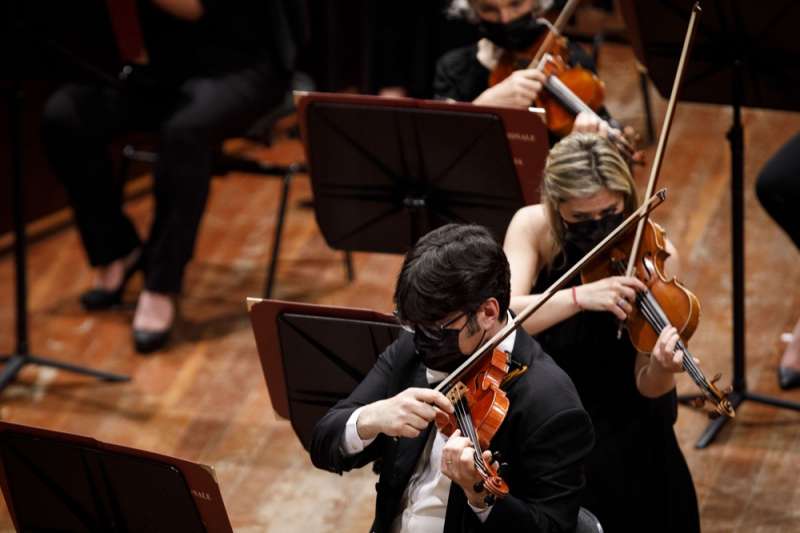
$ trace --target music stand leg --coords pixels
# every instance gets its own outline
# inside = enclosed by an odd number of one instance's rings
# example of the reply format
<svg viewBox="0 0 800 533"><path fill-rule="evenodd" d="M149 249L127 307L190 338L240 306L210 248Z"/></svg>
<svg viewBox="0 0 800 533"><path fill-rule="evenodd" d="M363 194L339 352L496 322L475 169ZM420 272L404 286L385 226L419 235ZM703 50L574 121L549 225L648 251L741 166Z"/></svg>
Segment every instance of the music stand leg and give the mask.
<svg viewBox="0 0 800 533"><path fill-rule="evenodd" d="M655 140L655 134L652 113L652 108L650 95L646 68L637 62L637 66L639 71L639 75L640 91L642 96L645 115L645 123L647 143L652 144Z"/></svg>
<svg viewBox="0 0 800 533"><path fill-rule="evenodd" d="M759 394L748 392L745 399L779 408L788 409L798 411L800 411L800 403L788 401L777 398Z"/></svg>
<svg viewBox="0 0 800 533"><path fill-rule="evenodd" d="M703 449L713 442L718 434L729 420L732 420L725 416L719 416L710 422L695 444L695 449ZM744 396L732 391L728 397L734 410L738 409L738 408L744 400Z"/></svg>
<svg viewBox="0 0 800 533"><path fill-rule="evenodd" d="M282 182L282 189L278 215L273 240L273 244L270 262L268 267L267 278L265 283L264 294L264 298L271 298L272 294L280 247L285 216L287 207L289 190L293 177L293 171L289 170L284 176Z"/></svg>
<svg viewBox="0 0 800 533"><path fill-rule="evenodd" d="M22 180L22 104L23 96L19 81L15 79L9 95L10 146L12 171L12 189L11 196L14 239L15 291L16 323L16 352L0 357L5 364L0 375L0 392L10 383L27 364L33 364L52 367L113 382L128 381L130 377L103 372L28 354L28 326L26 250L27 242L23 209L24 203Z"/></svg>
<svg viewBox="0 0 800 533"><path fill-rule="evenodd" d="M740 61L736 61L733 66L733 123L727 135L731 152L731 202L732 256L733 344L733 368L732 391L729 396L735 410L747 400L775 407L800 411L800 404L758 394L748 392L746 381L745 335L744 220L744 140L741 119L742 85L743 81L742 65ZM700 449L707 447L729 419L725 417L721 417L711 422L694 447ZM681 397L680 401L685 402L687 397Z"/></svg>
<svg viewBox="0 0 800 533"><path fill-rule="evenodd" d="M349 282L354 281L355 275L354 267L352 259L352 253L347 249L344 253L344 261L347 278Z"/></svg>

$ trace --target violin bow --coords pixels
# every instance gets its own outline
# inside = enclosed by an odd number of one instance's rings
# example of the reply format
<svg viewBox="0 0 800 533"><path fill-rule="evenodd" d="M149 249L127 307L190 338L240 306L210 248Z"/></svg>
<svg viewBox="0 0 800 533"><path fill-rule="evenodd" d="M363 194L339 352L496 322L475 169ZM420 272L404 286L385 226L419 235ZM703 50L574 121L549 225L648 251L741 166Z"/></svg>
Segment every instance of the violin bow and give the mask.
<svg viewBox="0 0 800 533"><path fill-rule="evenodd" d="M694 38L697 20L702 11L698 1L693 6L679 61L659 139L643 201L647 201L652 195L656 185L673 120L677 100L679 95L686 63ZM626 269L625 276L632 276L640 246L643 233L648 218L646 214L638 223L633 244ZM621 336L621 323L618 332L618 337Z"/></svg>
<svg viewBox="0 0 800 533"><path fill-rule="evenodd" d="M548 24L548 33L527 68L536 68L543 56L550 48L555 38L561 35L561 31L573 14L581 0L568 0L553 25Z"/></svg>
<svg viewBox="0 0 800 533"><path fill-rule="evenodd" d="M541 297L527 306L521 311L499 331L479 348L441 382L436 386L435 391L446 393L457 383L460 377L479 361L486 352L491 351L539 309L574 277L591 261L619 239L638 221L645 217L666 199L666 189L662 189L653 195L582 258L542 293Z"/></svg>

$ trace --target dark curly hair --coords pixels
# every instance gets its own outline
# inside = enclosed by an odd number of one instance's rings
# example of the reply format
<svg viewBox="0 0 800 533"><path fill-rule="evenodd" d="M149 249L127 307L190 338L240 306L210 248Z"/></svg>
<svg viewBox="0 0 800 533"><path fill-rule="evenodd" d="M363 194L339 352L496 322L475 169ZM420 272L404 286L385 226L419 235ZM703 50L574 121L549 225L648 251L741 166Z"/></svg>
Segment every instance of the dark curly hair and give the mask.
<svg viewBox="0 0 800 533"><path fill-rule="evenodd" d="M448 224L434 230L423 236L406 256L398 279L394 296L397 316L401 323L431 325L457 311L466 312L471 318L483 302L492 297L499 301L501 317L504 317L510 301L510 268L503 249L486 227L472 224Z"/></svg>

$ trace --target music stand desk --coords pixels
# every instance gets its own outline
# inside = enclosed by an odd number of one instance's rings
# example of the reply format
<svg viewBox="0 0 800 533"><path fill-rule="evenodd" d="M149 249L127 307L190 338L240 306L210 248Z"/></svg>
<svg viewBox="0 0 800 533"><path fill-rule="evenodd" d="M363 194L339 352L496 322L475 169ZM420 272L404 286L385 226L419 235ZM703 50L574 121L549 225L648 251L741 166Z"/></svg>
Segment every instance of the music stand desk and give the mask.
<svg viewBox="0 0 800 533"><path fill-rule="evenodd" d="M262 368L273 408L279 416L289 420L302 445L308 450L314 425L338 400L346 398L371 369L381 352L397 338L401 330L394 317L371 310L248 298L247 303Z"/></svg>
<svg viewBox="0 0 800 533"><path fill-rule="evenodd" d="M533 108L525 110L440 101L311 92L299 94L297 98L298 117L308 161L317 222L326 241L332 249L386 253L404 253L425 233L448 222L470 222L485 225L501 242L512 216L520 208L538 201L541 175L549 148L547 129L542 119L544 111Z"/></svg>
<svg viewBox="0 0 800 533"><path fill-rule="evenodd" d="M159 454L98 441L87 437L4 422L0 422L0 485L15 527L19 531L129 532L133 531L164 532L195 532L228 533L232 530L213 471L210 467Z"/></svg>

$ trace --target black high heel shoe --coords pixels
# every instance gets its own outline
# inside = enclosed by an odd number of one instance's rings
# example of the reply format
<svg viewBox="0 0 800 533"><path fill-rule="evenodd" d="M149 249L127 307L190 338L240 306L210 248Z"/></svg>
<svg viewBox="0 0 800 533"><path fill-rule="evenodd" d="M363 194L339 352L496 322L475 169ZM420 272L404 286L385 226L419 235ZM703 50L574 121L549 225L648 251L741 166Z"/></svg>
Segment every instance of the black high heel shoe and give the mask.
<svg viewBox="0 0 800 533"><path fill-rule="evenodd" d="M136 351L141 354L148 354L159 350L166 345L174 328L174 321L167 329L159 331L133 329L133 338Z"/></svg>
<svg viewBox="0 0 800 533"><path fill-rule="evenodd" d="M123 278L118 288L114 290L109 290L101 288L94 288L84 292L80 296L80 302L84 309L88 311L105 310L120 304L127 284L136 272L143 269L144 262L142 252L136 260L123 274Z"/></svg>
<svg viewBox="0 0 800 533"><path fill-rule="evenodd" d="M778 366L778 380L780 388L784 390L787 390L795 388L800 388L800 371L794 369L789 367L784 367Z"/></svg>
<svg viewBox="0 0 800 533"><path fill-rule="evenodd" d="M148 354L159 350L167 344L175 327L179 320L179 310L176 298L172 298L172 302L174 311L172 321L166 329L162 330L149 330L132 328L134 346L137 352L141 354Z"/></svg>

